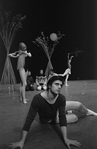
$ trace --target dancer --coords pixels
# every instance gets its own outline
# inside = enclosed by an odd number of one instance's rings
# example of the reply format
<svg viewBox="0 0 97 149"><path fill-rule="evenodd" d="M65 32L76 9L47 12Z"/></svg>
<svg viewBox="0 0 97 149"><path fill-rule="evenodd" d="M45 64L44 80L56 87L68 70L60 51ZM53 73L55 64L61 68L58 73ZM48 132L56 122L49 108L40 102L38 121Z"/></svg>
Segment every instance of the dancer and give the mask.
<svg viewBox="0 0 97 149"><path fill-rule="evenodd" d="M24 66L25 68L25 57L29 56L30 57L31 57L31 53L29 53L31 52L27 53L27 47L22 41L19 45L19 50L13 53L10 53L9 56L16 58L18 57L17 68L17 69L19 72L21 80L20 93L20 99L25 105L27 103L27 99L25 97L25 88L27 84L26 81L26 74Z"/></svg>
<svg viewBox="0 0 97 149"><path fill-rule="evenodd" d="M44 74L43 76L43 70L40 70L40 76L36 76L36 77L37 90L43 90L41 89L46 90L47 88L47 78Z"/></svg>
<svg viewBox="0 0 97 149"><path fill-rule="evenodd" d="M50 77L47 83L47 90L40 93L34 96L33 100L32 100L28 114L24 125L23 128L21 140L18 142L10 144L9 147L12 149L19 147L21 148L19 149L23 149L24 145L24 144L26 140L27 135L33 121L37 113L39 114L39 117L40 123L44 124L45 123L56 124L56 120L57 110L59 111L59 122L61 130L63 136L64 142L68 148L69 149L70 149L70 146L73 145L78 147L80 146L80 142L76 141L77 140L72 140L67 138L67 123L65 110L66 100L65 96L60 93L60 91L64 83L64 77L55 75L55 76Z"/></svg>
<svg viewBox="0 0 97 149"><path fill-rule="evenodd" d="M81 102L77 101L66 101L66 108L65 106L66 115L67 123L74 123L78 121L78 118L76 114L74 114L74 111L78 111L81 115L86 116L92 116L90 115L95 116L97 116L97 113L85 107ZM64 77L68 72L64 71L66 72L63 74L59 74L55 73L53 69L52 68L49 72L49 74L48 79L52 77L53 76L60 76ZM57 111L57 123L59 123L59 114Z"/></svg>
<svg viewBox="0 0 97 149"><path fill-rule="evenodd" d="M26 89L24 90L29 91L33 91L34 89L34 80L31 75L31 71L28 71L27 69L26 74L26 83L27 81Z"/></svg>
<svg viewBox="0 0 97 149"><path fill-rule="evenodd" d="M48 73L47 79L48 79L54 75L57 75L57 73L55 73L53 69L50 69ZM62 75L62 74L61 73L61 75Z"/></svg>
<svg viewBox="0 0 97 149"><path fill-rule="evenodd" d="M70 54L69 52L67 57L68 59L68 67L64 73L63 75L65 76L66 75L65 81L65 85L68 86L69 86L67 82L70 74L71 74L71 64L72 58L75 56L70 56Z"/></svg>

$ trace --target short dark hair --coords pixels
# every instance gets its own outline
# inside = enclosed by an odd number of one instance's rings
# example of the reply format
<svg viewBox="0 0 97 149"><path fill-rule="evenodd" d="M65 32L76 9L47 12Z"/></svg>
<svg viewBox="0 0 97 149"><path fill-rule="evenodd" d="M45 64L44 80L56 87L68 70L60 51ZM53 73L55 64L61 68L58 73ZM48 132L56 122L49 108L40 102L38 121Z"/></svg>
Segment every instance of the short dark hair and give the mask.
<svg viewBox="0 0 97 149"><path fill-rule="evenodd" d="M52 85L53 82L57 80L63 81L62 82L62 86L64 83L64 77L59 75L56 75L52 76L49 80L48 78L47 84L47 88Z"/></svg>

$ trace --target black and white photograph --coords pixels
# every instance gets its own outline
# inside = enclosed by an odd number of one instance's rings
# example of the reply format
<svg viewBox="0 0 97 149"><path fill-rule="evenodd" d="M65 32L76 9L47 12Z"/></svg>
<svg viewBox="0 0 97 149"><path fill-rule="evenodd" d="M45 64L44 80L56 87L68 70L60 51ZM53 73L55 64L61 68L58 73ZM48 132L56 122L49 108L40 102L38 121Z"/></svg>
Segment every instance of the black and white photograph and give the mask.
<svg viewBox="0 0 97 149"><path fill-rule="evenodd" d="M0 129L0 149L77 149L75 148L84 149L97 149L97 0L59 0L61 1L53 0L0 0Z"/></svg>

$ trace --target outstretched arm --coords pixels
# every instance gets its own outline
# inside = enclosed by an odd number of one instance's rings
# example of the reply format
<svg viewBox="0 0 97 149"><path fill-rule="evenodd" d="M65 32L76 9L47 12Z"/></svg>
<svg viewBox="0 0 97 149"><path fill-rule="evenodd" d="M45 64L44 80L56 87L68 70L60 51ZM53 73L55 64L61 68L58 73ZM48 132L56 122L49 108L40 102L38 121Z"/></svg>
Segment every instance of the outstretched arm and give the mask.
<svg viewBox="0 0 97 149"><path fill-rule="evenodd" d="M79 142L75 140L71 140L67 138L67 127L66 126L62 126L61 129L64 141L68 148L69 149L70 149L70 145L71 145L79 147L81 145L80 142Z"/></svg>
<svg viewBox="0 0 97 149"><path fill-rule="evenodd" d="M10 149L13 149L19 147L21 148L19 149L23 149L24 145L28 132L27 131L23 131L22 133L22 137L20 141L18 142L12 143L8 146L12 148Z"/></svg>
<svg viewBox="0 0 97 149"><path fill-rule="evenodd" d="M14 149L18 147L21 149L23 149L23 147L25 143L29 129L30 129L31 124L33 121L36 115L38 110L37 109L37 104L36 106L37 101L36 103L36 98L33 98L32 102L30 106L30 109L29 109L27 117L24 125L23 128L21 140L15 143L12 143L8 146L12 148L10 149Z"/></svg>
<svg viewBox="0 0 97 149"><path fill-rule="evenodd" d="M30 52L28 54L27 51L17 52L16 50L16 52L8 54L8 56L16 58L18 57L23 53L30 57L32 56Z"/></svg>
<svg viewBox="0 0 97 149"><path fill-rule="evenodd" d="M79 148L80 144L78 141L74 140L72 140L68 139L67 134L67 123L65 109L65 102L64 100L61 104L63 105L60 105L59 110L59 118L60 126L63 137L64 141L68 148L69 149L70 149L70 145L78 146Z"/></svg>
<svg viewBox="0 0 97 149"><path fill-rule="evenodd" d="M15 58L19 57L20 54L18 53L17 55L17 52L12 53L8 54L8 56Z"/></svg>

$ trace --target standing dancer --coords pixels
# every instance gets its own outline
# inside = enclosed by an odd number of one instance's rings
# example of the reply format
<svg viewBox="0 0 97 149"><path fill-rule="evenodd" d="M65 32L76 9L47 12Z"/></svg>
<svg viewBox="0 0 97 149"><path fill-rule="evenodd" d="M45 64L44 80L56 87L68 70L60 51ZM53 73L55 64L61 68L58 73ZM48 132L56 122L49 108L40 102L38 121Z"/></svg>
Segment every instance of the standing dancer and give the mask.
<svg viewBox="0 0 97 149"><path fill-rule="evenodd" d="M26 81L26 74L24 66L25 68L25 57L29 56L30 57L31 57L31 53L29 52L28 54L26 49L28 48L27 47L22 41L19 45L19 50L13 53L10 53L9 56L16 58L18 57L17 68L17 69L19 72L21 80L20 93L20 99L25 105L27 103L26 99L27 100L25 97L25 88L27 84Z"/></svg>
<svg viewBox="0 0 97 149"><path fill-rule="evenodd" d="M68 58L67 56L68 60L68 67L64 73L63 76L65 76L66 74L65 85L68 86L69 86L67 82L70 74L71 74L71 64L72 58L75 56L70 56L70 53L68 53Z"/></svg>
<svg viewBox="0 0 97 149"><path fill-rule="evenodd" d="M59 75L65 77L66 75L65 81L65 85L68 86L69 86L67 82L70 74L71 74L71 64L72 58L75 56L70 56L70 53L68 53L68 67L63 74L58 74ZM53 75L57 74L58 73L55 73L53 69L50 69L49 73L48 74L48 78Z"/></svg>

